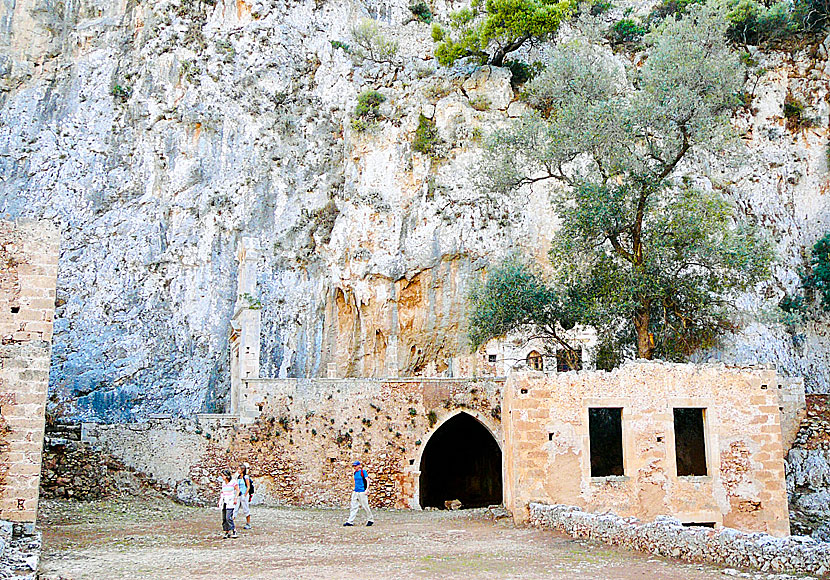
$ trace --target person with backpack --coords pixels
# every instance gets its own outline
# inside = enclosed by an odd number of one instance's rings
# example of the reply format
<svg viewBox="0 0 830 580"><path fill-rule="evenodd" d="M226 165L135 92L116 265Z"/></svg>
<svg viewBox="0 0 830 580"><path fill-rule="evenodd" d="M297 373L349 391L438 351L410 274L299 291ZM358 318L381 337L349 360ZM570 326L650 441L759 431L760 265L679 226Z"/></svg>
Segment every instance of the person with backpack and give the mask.
<svg viewBox="0 0 830 580"><path fill-rule="evenodd" d="M233 517L234 510L236 506L239 492L237 480L232 475L230 469L225 469L222 473L222 481L221 491L218 503L223 515L222 524L225 538L234 538L238 537L235 528Z"/></svg>
<svg viewBox="0 0 830 580"><path fill-rule="evenodd" d="M352 463L354 470L354 490L351 495L351 501L349 518L342 526L354 526L354 522L360 508L362 507L367 514L368 520L365 526L371 526L374 524L372 513L369 507L367 496L368 480L366 472L361 466L361 462L356 460Z"/></svg>
<svg viewBox="0 0 830 580"><path fill-rule="evenodd" d="M240 513L246 517L246 523L242 529L251 529L251 514L249 504L252 497L254 488L253 483L248 473L248 465L244 464L237 469L237 480L239 488L239 500L233 515L235 520Z"/></svg>

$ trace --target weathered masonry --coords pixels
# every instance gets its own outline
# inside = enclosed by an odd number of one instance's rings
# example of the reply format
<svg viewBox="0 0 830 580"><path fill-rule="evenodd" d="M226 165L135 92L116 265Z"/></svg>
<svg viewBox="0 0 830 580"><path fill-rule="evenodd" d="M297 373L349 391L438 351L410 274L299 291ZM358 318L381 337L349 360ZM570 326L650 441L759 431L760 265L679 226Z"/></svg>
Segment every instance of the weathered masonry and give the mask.
<svg viewBox="0 0 830 580"><path fill-rule="evenodd" d="M501 403L504 379L259 379L244 381L240 396L240 415L200 415L197 422L158 416L143 424L109 425L84 424L83 439L173 488L183 501L214 502L217 472L245 461L251 465L259 500L274 505L337 506L347 505L352 483L351 461L362 459L373 481L368 493L373 506L392 508L444 507L444 502L458 499L466 508L502 503Z"/></svg>
<svg viewBox="0 0 830 580"><path fill-rule="evenodd" d="M637 361L631 362L612 372L586 372L545 375L538 373L512 375L505 389L503 409L505 502L518 520L526 520L529 502L576 505L589 511L610 512L649 521L660 515L670 515L690 524L724 526L782 536L790 533L783 458L791 443L804 405L803 382L779 378L774 370Z"/></svg>
<svg viewBox="0 0 830 580"><path fill-rule="evenodd" d="M0 520L29 523L36 520L44 426L55 302L59 243L59 232L51 222L22 220L17 222L0 221Z"/></svg>

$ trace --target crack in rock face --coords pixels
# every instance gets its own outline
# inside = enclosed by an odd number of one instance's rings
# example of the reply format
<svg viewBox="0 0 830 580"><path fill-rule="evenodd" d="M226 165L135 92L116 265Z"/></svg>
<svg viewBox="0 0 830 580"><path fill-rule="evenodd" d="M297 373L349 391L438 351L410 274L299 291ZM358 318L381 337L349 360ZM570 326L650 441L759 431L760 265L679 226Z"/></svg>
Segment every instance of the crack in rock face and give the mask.
<svg viewBox="0 0 830 580"><path fill-rule="evenodd" d="M510 252L521 251L543 260L557 224L547 186L534 187L509 198L491 199L474 186L482 136L523 109L506 68L461 72L436 66L429 26L412 19L404 2L389 3L382 28L399 46L396 64L357 63L342 45L350 43L350 28L365 16L351 2L335 1L316 5L275 0L202 2L155 0L121 3L87 0L70 3L21 0L0 6L2 89L0 96L0 216L59 219L62 237L51 383L51 410L58 415L103 421L144 419L149 413L223 410L229 381L227 341L236 298L237 251L242 235L258 238L264 251L257 267L262 320L262 374L275 377L324 376L331 362L342 376L383 376L391 359L402 374L425 375L473 369L466 338L465 299L469 284ZM728 192L741 212L763 225L777 243L781 261L771 280L738 301L750 311L767 311L797 286L807 249L828 229L827 104L827 41L792 52L759 52L753 56L767 72L753 85L754 100L734 121L747 146L740 159L691 159L684 172L701 176L699 186ZM782 371L806 376L808 390L830 389L828 325L815 321L794 332L771 320L751 324L705 358L776 363ZM377 124L360 132L351 122L359 93L376 89L385 97ZM436 124L441 159L412 150L421 114ZM787 97L803 103L812 126L788 128L783 109Z"/></svg>

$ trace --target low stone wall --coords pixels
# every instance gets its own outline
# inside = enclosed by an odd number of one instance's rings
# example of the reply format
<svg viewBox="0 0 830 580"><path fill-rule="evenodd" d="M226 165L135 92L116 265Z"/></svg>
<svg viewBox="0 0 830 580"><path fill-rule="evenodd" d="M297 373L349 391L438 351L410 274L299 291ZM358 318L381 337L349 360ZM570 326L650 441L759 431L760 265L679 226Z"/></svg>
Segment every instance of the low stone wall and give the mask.
<svg viewBox="0 0 830 580"><path fill-rule="evenodd" d="M700 527L686 527L675 517L659 517L651 523L642 523L635 518L624 518L611 514L595 514L584 512L575 506L549 505L532 502L529 506L531 525L561 531L575 538L596 540L606 543L657 555L678 558L691 562L706 562L740 568L754 568L769 572L809 574L826 577L830 571L830 544L798 536L774 537L764 533L747 533L728 528L712 529Z"/></svg>

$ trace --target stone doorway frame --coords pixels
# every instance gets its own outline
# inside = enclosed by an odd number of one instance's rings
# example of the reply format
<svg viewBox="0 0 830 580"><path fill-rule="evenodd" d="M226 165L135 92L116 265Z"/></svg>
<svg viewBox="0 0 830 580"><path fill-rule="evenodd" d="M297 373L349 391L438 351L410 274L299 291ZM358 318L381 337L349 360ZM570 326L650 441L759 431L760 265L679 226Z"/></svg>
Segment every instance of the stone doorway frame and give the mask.
<svg viewBox="0 0 830 580"><path fill-rule="evenodd" d="M420 511L423 509L420 504L420 478L421 472L420 468L425 450L433 435L448 421L461 414L466 414L474 419L486 429L498 446L501 453L502 503L504 503L504 493L506 476L504 446L503 435L497 437L496 433L500 431L495 425L492 420L483 414L473 409L464 408L451 410L437 421L424 437L420 446L413 465L409 466L407 470L412 477L413 493L409 501L409 508Z"/></svg>

